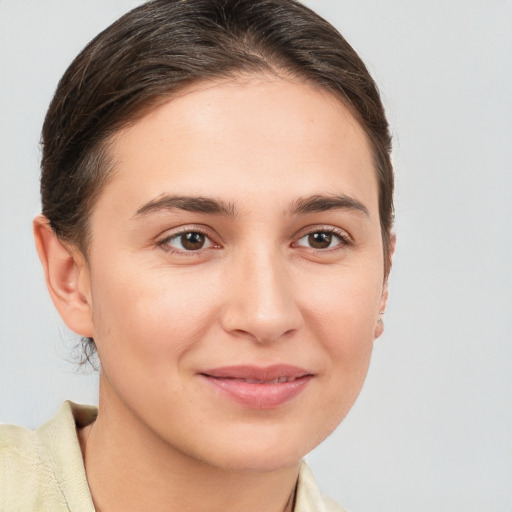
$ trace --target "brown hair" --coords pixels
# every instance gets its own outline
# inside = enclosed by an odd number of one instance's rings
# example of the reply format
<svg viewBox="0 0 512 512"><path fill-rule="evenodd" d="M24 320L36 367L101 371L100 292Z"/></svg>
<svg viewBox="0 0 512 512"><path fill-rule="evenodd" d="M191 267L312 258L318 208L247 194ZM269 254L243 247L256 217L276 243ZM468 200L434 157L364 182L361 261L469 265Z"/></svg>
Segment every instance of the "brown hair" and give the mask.
<svg viewBox="0 0 512 512"><path fill-rule="evenodd" d="M194 82L211 79L233 77L240 74L268 72L297 78L324 88L339 97L352 111L366 132L373 150L379 190L379 211L384 252L385 275L390 268L390 236L393 220L393 172L390 158L391 142L388 125L377 88L361 59L335 28L308 8L294 0L153 0L129 12L93 39L74 60L61 79L47 113L42 132L41 192L43 213L58 236L78 247L86 257L89 239L88 220L95 202L111 173L108 156L108 140L118 130L139 117L157 102ZM95 347L90 339L89 347Z"/></svg>

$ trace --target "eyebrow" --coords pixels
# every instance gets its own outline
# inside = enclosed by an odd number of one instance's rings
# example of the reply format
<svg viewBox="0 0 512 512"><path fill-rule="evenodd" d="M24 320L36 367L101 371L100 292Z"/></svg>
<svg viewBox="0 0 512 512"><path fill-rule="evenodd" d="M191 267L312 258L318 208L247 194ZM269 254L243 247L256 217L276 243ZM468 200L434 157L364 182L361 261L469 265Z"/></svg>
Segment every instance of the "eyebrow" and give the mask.
<svg viewBox="0 0 512 512"><path fill-rule="evenodd" d="M146 203L138 209L134 217L137 218L150 213L178 209L190 212L203 213L233 217L235 214L235 208L233 204L214 199L197 196L199 197L170 195L162 195Z"/></svg>
<svg viewBox="0 0 512 512"><path fill-rule="evenodd" d="M369 218L369 212L365 205L355 198L343 194L341 195L328 196L320 195L315 195L303 198L301 198L294 202L292 209L292 214L305 214L322 212L334 209L351 210L364 213Z"/></svg>
<svg viewBox="0 0 512 512"><path fill-rule="evenodd" d="M198 196L185 196L169 195L165 194L146 203L138 209L134 217L137 218L152 213L162 211L167 211L178 209L189 212L202 213L232 217L236 216L236 209L234 203L227 203L220 200ZM312 196L300 198L293 203L291 210L291 215L303 215L336 209L351 210L361 212L369 217L369 211L361 202L354 198L344 195L327 196L321 195L314 195Z"/></svg>

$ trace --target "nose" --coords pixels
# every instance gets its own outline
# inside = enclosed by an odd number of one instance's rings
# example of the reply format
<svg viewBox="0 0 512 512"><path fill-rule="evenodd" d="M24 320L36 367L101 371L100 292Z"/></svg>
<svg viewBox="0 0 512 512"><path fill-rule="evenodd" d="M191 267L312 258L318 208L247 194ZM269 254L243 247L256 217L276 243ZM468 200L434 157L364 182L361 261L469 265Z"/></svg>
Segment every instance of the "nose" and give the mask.
<svg viewBox="0 0 512 512"><path fill-rule="evenodd" d="M221 321L224 330L235 336L251 339L259 343L266 343L276 341L284 337L290 336L298 330L302 323L302 316L297 301L297 291L284 257L268 251L261 251L242 256L228 269L225 283L227 287Z"/></svg>

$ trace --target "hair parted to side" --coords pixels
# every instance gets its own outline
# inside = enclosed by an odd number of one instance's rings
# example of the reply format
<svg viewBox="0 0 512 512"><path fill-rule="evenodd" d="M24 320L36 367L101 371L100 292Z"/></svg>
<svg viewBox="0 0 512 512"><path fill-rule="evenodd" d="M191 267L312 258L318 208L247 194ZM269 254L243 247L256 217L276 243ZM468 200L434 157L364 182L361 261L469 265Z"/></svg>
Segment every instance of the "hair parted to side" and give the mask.
<svg viewBox="0 0 512 512"><path fill-rule="evenodd" d="M330 91L349 107L367 134L373 151L379 191L379 211L384 252L384 268L386 277L390 267L391 233L393 221L393 171L390 157L391 141L388 125L377 87L359 56L333 26L296 0L152 0L127 13L92 40L74 60L61 79L47 113L42 130L41 194L43 212L56 234L63 240L75 246L87 257L90 233L88 227L90 215L96 200L113 172L108 150L110 138L120 129L143 115L148 109L195 82L237 77L243 74L272 74L304 81ZM86 338L85 359L94 354L94 341Z"/></svg>

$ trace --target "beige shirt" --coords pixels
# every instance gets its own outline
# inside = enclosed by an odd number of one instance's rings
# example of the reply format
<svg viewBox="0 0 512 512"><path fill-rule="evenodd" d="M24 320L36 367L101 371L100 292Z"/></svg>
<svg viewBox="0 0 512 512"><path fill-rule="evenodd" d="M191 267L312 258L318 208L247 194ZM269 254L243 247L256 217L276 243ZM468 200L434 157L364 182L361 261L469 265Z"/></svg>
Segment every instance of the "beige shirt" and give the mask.
<svg viewBox="0 0 512 512"><path fill-rule="evenodd" d="M57 415L50 421L34 431L20 427L7 425L0 426L0 512L68 511L77 512L94 512L94 507L88 486L81 452L77 436L77 426L82 427L95 420L97 412L97 408L65 402ZM303 463L300 470L294 512L345 512L342 508L330 499L322 496L307 465Z"/></svg>

